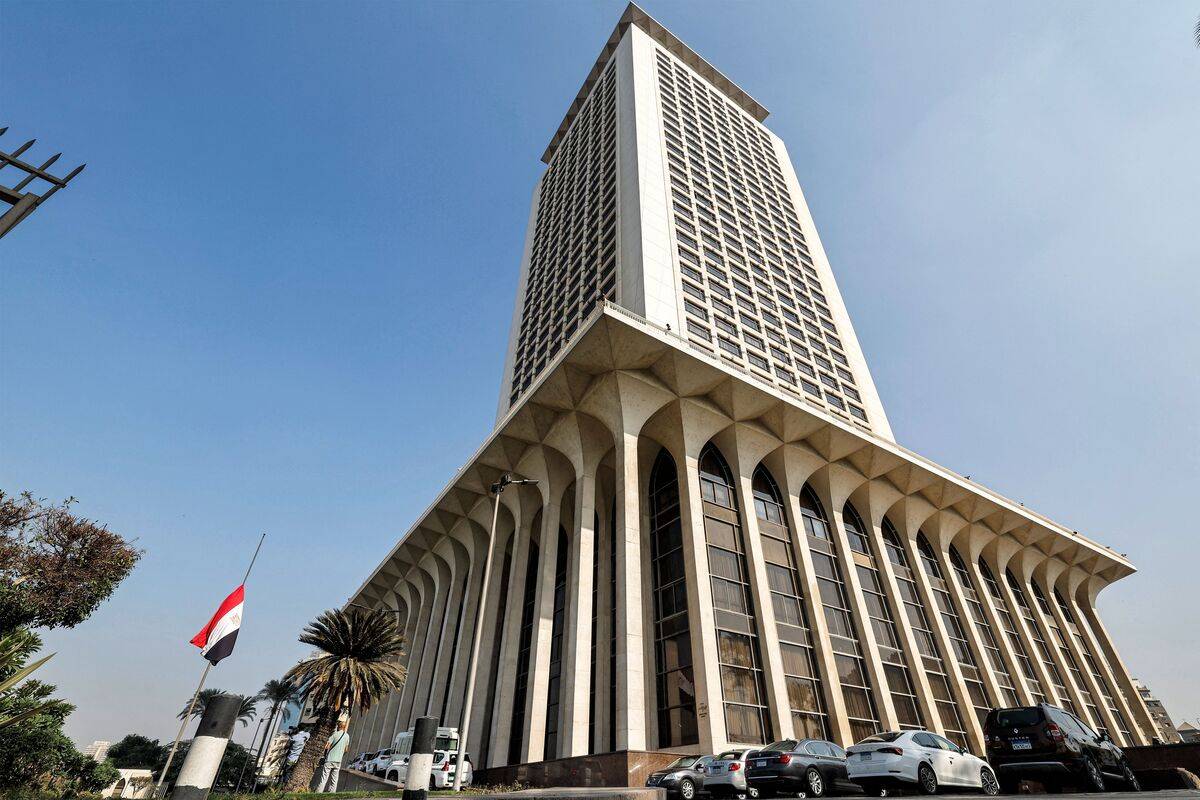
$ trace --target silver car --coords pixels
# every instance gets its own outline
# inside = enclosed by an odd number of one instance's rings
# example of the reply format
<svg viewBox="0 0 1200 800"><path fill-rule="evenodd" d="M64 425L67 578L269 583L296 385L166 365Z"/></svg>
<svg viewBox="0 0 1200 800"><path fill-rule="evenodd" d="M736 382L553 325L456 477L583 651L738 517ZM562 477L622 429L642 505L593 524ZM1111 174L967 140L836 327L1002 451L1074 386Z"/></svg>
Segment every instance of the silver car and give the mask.
<svg viewBox="0 0 1200 800"><path fill-rule="evenodd" d="M714 797L759 798L759 791L756 787L748 786L746 775L746 760L759 751L748 749L730 749L714 755L712 762L706 767L704 789Z"/></svg>

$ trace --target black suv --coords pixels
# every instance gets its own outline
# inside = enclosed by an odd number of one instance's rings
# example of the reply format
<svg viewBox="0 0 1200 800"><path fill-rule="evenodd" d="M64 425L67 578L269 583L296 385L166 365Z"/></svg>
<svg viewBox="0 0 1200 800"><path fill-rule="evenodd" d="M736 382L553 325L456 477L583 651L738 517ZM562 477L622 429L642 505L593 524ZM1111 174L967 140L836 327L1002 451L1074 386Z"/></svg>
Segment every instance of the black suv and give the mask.
<svg viewBox="0 0 1200 800"><path fill-rule="evenodd" d="M748 785L767 797L782 792L800 793L812 799L843 792L860 793L862 789L847 778L846 753L840 746L826 740L803 739L778 741L764 747L746 761Z"/></svg>
<svg viewBox="0 0 1200 800"><path fill-rule="evenodd" d="M991 710L984 723L987 758L997 775L1003 791L1014 794L1025 777L1042 783L1050 790L1060 789L1064 784L1073 784L1086 791L1105 792L1107 778L1116 778L1132 791L1140 790L1139 784L1123 753L1106 733L1097 733L1074 715L1058 707L1043 703L1036 706Z"/></svg>

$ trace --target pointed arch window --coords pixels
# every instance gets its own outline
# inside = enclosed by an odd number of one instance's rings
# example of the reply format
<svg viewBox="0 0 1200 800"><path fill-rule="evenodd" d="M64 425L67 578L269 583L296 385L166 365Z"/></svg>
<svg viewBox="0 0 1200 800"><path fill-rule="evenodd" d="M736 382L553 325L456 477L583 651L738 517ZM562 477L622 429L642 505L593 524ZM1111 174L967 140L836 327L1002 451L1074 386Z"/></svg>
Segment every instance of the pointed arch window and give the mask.
<svg viewBox="0 0 1200 800"><path fill-rule="evenodd" d="M1033 667L1032 662L1019 634L1017 626L1007 602L992 572L981 555L977 563L985 587L992 600L993 606L1028 687L1035 703L1048 702L1045 693Z"/></svg>
<svg viewBox="0 0 1200 800"><path fill-rule="evenodd" d="M744 537L738 513L736 489L730 469L718 450L710 443L700 453L699 468L704 528L706 538L727 734L730 743L763 744L772 739L760 651L757 620L752 597Z"/></svg>
<svg viewBox="0 0 1200 800"><path fill-rule="evenodd" d="M654 622L657 708L659 747L665 748L696 744L698 739L695 690L689 624L677 471L675 462L664 448L657 457L650 476L650 535Z"/></svg>
<svg viewBox="0 0 1200 800"><path fill-rule="evenodd" d="M882 536L911 628L915 637L935 705L946 736L961 746L966 746L966 727L957 703L951 690L944 659L931 625L927 610L917 585L915 577L899 534L888 518L884 517L881 526Z"/></svg>
<svg viewBox="0 0 1200 800"><path fill-rule="evenodd" d="M848 502L843 507L843 525L852 549L861 556L855 558L855 566L876 642L878 655L882 663L899 726L904 729L920 729L924 727L909 669L905 660L899 635L885 593L883 583L871 548L866 526L852 504Z"/></svg>
<svg viewBox="0 0 1200 800"><path fill-rule="evenodd" d="M805 484L800 495L801 512L830 639L853 740L858 742L880 730L877 708L853 618L853 613L837 549L833 545L828 519L820 502L810 486Z"/></svg>
<svg viewBox="0 0 1200 800"><path fill-rule="evenodd" d="M973 621L983 646L985 655L1001 692L1000 703L1006 707L1013 707L1019 704L1012 678L1004 661L999 644L984 610L980 596L967 566L954 546L949 546L949 557L956 581L963 595L968 612Z"/></svg>
<svg viewBox="0 0 1200 800"><path fill-rule="evenodd" d="M810 626L805 609L795 549L786 523L782 495L770 473L760 465L753 475L752 484L758 528L775 617L795 737L801 738L829 739L830 735Z"/></svg>

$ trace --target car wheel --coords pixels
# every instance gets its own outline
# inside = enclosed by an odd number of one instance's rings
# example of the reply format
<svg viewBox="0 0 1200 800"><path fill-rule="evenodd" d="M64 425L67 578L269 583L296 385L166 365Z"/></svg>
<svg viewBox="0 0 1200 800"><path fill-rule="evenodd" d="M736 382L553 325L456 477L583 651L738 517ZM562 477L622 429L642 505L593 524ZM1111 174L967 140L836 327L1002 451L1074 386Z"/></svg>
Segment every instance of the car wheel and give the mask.
<svg viewBox="0 0 1200 800"><path fill-rule="evenodd" d="M995 796L1000 794L1000 786L993 772L986 766L981 769L981 789L984 795Z"/></svg>
<svg viewBox="0 0 1200 800"><path fill-rule="evenodd" d="M816 798L824 797L826 793L826 789L822 775L816 768L811 767L806 770L805 776L808 796Z"/></svg>
<svg viewBox="0 0 1200 800"><path fill-rule="evenodd" d="M696 793L696 787L693 781L688 778L683 778L679 784L679 793L683 800L694 800Z"/></svg>
<svg viewBox="0 0 1200 800"><path fill-rule="evenodd" d="M918 769L918 786L922 794L929 795L933 795L937 793L938 789L938 780L936 774L933 769L929 764L921 764Z"/></svg>
<svg viewBox="0 0 1200 800"><path fill-rule="evenodd" d="M1128 791L1141 792L1140 782L1128 763L1124 761L1121 763L1123 780Z"/></svg>
<svg viewBox="0 0 1200 800"><path fill-rule="evenodd" d="M1103 776L1095 762L1089 757L1084 757L1082 765L1082 775L1081 773L1082 790L1089 792L1104 792L1106 787Z"/></svg>

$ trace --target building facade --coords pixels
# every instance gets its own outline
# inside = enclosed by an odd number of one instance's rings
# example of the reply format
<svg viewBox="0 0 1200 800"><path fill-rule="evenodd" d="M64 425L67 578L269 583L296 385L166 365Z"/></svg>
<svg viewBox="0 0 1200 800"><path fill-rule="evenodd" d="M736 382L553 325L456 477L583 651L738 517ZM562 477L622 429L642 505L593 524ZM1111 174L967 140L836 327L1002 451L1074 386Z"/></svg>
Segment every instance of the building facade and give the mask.
<svg viewBox="0 0 1200 800"><path fill-rule="evenodd" d="M634 5L621 18L542 159L548 166L535 188L495 430L349 600L395 610L408 641L406 687L351 721L358 750L379 749L424 714L468 726L467 745L477 767L498 767L624 751L706 751L810 734L849 744L880 729L925 727L982 752L981 717L992 707L1046 701L1069 709L1122 744L1148 743L1154 723L1094 608L1099 591L1135 570L1124 557L896 444L785 147L764 125L768 111ZM470 647L477 620L484 630L470 718L462 718ZM502 493L493 537L491 485L504 473L539 481Z"/></svg>
<svg viewBox="0 0 1200 800"><path fill-rule="evenodd" d="M1135 678L1134 683L1153 720L1156 729L1151 734L1161 742L1169 744L1182 741L1181 734L1176 728L1164 706L1153 694L1149 687Z"/></svg>

